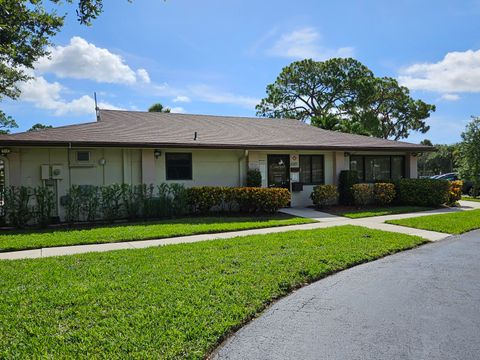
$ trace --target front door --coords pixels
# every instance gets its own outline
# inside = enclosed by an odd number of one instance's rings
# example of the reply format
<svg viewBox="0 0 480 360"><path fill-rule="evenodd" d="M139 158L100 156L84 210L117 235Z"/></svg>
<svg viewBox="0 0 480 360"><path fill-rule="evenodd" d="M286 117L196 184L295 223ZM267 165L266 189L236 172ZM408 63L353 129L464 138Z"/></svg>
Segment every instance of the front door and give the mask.
<svg viewBox="0 0 480 360"><path fill-rule="evenodd" d="M290 189L290 155L268 155L268 187L278 187Z"/></svg>

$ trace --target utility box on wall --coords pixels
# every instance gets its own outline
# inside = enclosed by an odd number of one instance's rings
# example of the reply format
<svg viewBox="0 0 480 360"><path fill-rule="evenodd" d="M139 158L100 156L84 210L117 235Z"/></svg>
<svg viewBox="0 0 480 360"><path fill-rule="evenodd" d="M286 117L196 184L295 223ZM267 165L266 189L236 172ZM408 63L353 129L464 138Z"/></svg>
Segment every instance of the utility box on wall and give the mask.
<svg viewBox="0 0 480 360"><path fill-rule="evenodd" d="M52 179L56 180L60 180L63 179L63 166L61 165L52 165Z"/></svg>
<svg viewBox="0 0 480 360"><path fill-rule="evenodd" d="M41 180L46 180L50 179L50 166L48 165L41 165Z"/></svg>

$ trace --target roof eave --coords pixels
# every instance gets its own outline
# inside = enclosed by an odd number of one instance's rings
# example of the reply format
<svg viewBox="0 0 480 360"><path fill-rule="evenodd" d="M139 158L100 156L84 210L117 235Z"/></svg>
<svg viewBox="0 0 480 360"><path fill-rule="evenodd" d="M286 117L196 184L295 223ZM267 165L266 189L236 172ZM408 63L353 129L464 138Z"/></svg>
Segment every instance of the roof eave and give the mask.
<svg viewBox="0 0 480 360"><path fill-rule="evenodd" d="M213 149L244 149L253 150L257 149L268 150L323 150L358 151L397 151L420 152L432 152L437 150L433 147L427 146L410 146L406 145L400 146L358 146L304 145L264 145L242 144L210 144L200 143L196 144L188 143L150 143L128 142L110 142L66 141L56 141L48 140L44 141L32 140L7 140L1 139L0 146L22 146L43 147L47 146L58 147L105 147L144 148L190 148Z"/></svg>

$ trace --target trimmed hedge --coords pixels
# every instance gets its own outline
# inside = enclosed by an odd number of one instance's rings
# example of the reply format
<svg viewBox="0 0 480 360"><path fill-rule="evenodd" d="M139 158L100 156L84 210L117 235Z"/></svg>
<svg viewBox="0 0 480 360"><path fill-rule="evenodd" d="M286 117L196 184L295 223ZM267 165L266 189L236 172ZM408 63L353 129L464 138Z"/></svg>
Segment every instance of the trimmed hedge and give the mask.
<svg viewBox="0 0 480 360"><path fill-rule="evenodd" d="M199 214L204 214L213 211L237 211L253 213L258 212L274 213L283 207L286 207L291 200L290 193L287 189L282 188L232 187L223 187L204 186L200 187L193 187L187 189L188 204L193 212Z"/></svg>
<svg viewBox="0 0 480 360"><path fill-rule="evenodd" d="M448 180L428 179L400 179L397 183L398 198L401 205L413 205L431 207L431 206L435 207L447 203L449 199L450 184Z"/></svg>
<svg viewBox="0 0 480 360"><path fill-rule="evenodd" d="M318 185L313 188L313 191L310 196L311 199L316 208L321 208L325 206L334 205L337 201L338 197L338 193L336 185Z"/></svg>
<svg viewBox="0 0 480 360"><path fill-rule="evenodd" d="M352 189L354 200L355 205L363 207L372 203L374 198L373 185L371 184L365 183L362 183L358 184L353 184Z"/></svg>
<svg viewBox="0 0 480 360"><path fill-rule="evenodd" d="M397 191L396 193L395 185L392 183L376 183L375 182L373 192L374 190L374 197L375 203L379 204L380 205L389 205L395 200Z"/></svg>
<svg viewBox="0 0 480 360"><path fill-rule="evenodd" d="M338 183L339 201L340 205L351 205L354 203L354 199L352 187L359 182L358 175L357 171L351 170L342 170L339 175Z"/></svg>

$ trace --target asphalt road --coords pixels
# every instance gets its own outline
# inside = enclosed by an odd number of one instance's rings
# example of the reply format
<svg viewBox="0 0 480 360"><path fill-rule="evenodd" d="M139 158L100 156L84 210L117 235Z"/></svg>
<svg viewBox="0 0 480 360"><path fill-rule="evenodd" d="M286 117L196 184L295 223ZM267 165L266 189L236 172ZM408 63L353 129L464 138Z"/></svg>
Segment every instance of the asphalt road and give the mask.
<svg viewBox="0 0 480 360"><path fill-rule="evenodd" d="M303 288L275 304L261 316L243 328L224 343L211 358L218 359L449 359L480 359L480 230L434 243L344 271Z"/></svg>

